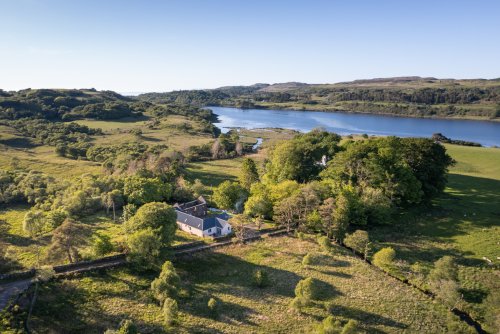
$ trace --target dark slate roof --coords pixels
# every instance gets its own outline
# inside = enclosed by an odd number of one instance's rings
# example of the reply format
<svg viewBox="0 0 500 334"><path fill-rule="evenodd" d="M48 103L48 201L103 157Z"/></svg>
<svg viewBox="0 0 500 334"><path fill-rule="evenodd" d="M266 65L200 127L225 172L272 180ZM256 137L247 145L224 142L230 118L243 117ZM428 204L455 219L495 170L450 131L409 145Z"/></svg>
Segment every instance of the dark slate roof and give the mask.
<svg viewBox="0 0 500 334"><path fill-rule="evenodd" d="M231 217L226 213L214 216L210 216L203 218L199 218L195 216L186 213L176 208L177 216L177 221L178 221L194 228L199 229L203 231L210 229L208 228L217 227L222 228L222 224L226 222Z"/></svg>

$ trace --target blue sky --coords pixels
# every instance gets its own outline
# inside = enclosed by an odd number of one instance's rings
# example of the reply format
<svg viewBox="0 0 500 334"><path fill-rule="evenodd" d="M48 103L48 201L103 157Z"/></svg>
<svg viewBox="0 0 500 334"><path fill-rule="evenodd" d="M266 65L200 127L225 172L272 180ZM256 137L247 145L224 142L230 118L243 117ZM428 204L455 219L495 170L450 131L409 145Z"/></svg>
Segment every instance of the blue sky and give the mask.
<svg viewBox="0 0 500 334"><path fill-rule="evenodd" d="M91 87L126 92L167 91L180 89L211 88L227 85L297 81L312 83L329 83L366 78L411 75L463 78L500 78L500 0L450 1L443 0L393 1L362 0L339 1L183 0L176 1L78 0L0 0L0 88L8 90L27 88L78 88Z"/></svg>

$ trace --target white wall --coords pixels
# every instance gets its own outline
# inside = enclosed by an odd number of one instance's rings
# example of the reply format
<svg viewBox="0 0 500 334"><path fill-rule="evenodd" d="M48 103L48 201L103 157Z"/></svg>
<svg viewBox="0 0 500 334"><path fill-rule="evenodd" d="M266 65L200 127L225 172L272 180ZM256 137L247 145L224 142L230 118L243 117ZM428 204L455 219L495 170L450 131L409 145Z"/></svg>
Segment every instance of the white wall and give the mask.
<svg viewBox="0 0 500 334"><path fill-rule="evenodd" d="M196 228L194 228L188 225L183 223L177 222L178 228L191 234L193 234L202 237L204 236L204 233L200 230Z"/></svg>

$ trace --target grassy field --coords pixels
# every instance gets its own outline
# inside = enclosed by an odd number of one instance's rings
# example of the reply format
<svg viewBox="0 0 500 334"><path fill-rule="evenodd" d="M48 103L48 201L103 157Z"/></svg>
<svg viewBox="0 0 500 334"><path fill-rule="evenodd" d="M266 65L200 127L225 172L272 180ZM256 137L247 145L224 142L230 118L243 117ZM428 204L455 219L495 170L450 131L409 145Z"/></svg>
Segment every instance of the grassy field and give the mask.
<svg viewBox="0 0 500 334"><path fill-rule="evenodd" d="M176 261L175 265L181 277L182 287L179 301L180 317L178 325L172 328L163 328L161 310L152 297L148 287L154 275L138 275L127 269L115 270L104 273L53 282L43 287L35 308L32 326L35 333L101 333L108 328L115 328L122 318L132 319L139 327L141 333L289 333L307 333L316 324L329 314L324 305L331 303L330 312L341 320L356 319L362 324L362 333L448 333L447 324L450 314L444 307L431 301L419 292L391 278L339 249L335 249L329 253L322 253L316 243L288 237L279 237L245 245L226 247L211 253L199 254L190 258ZM298 281L306 277L312 277L318 280L321 291L320 300L315 301L300 314L290 310L289 305L294 296L294 288ZM256 269L263 269L269 274L270 284L264 288L254 287L250 278ZM219 302L218 316L213 320L205 305L211 296ZM318 265L304 267L301 263L302 257L309 252L314 252L318 258Z"/></svg>
<svg viewBox="0 0 500 334"><path fill-rule="evenodd" d="M456 257L460 268L460 281L463 295L466 302L464 306L475 318L482 320L487 312L500 312L486 308L482 303L488 294L500 292L499 276L500 209L498 205L500 201L500 149L481 148L447 145L448 152L458 162L450 169L449 182L444 194L435 200L433 207L423 215L420 208L409 212L401 217L391 226L374 228L370 232L372 238L376 240L379 246L391 246L397 251L397 258L404 260L408 265L418 262L428 267L441 256L450 255ZM491 260L491 264L486 259Z"/></svg>

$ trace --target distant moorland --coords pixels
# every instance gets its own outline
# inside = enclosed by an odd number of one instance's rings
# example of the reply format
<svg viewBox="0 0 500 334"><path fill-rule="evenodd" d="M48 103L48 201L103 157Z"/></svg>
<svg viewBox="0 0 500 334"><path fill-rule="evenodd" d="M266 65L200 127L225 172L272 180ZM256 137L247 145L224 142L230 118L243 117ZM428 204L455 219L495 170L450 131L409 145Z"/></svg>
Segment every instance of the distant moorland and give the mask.
<svg viewBox="0 0 500 334"><path fill-rule="evenodd" d="M250 108L339 111L346 111L416 117L460 118L481 119L498 119L500 115L500 79L487 80L483 79L458 80L415 77L397 77L346 82L334 84L308 84L295 82L272 84L257 84L250 86L231 86L214 89L176 91L165 93L146 93L139 96L140 100L167 103L183 103L200 106L208 105Z"/></svg>

